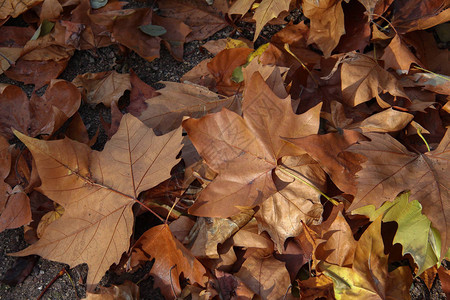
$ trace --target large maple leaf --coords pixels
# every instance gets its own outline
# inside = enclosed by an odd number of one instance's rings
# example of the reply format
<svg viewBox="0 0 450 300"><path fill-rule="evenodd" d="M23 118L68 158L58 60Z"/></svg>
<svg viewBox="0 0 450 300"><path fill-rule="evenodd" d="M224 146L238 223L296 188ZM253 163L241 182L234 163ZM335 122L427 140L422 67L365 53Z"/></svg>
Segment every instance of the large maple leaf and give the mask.
<svg viewBox="0 0 450 300"><path fill-rule="evenodd" d="M442 245L441 254L445 253L450 243L450 235L449 231L450 225L450 178L449 167L450 151L449 147L450 141L450 132L449 129L437 148L433 151L422 154L411 153L399 142L387 134L366 134L372 141L364 142L352 146L347 150L361 154L367 157L367 161L362 164L362 170L357 173L357 192L354 200L349 210L372 204L378 207L386 201L393 201L400 192L410 190L410 199L419 201L423 207L423 213L429 218L433 226L441 233Z"/></svg>
<svg viewBox="0 0 450 300"><path fill-rule="evenodd" d="M84 144L68 139L52 141L45 141L34 139L17 132L16 134L32 152L42 184L37 190L41 192L65 208L65 212L62 217L48 226L45 230L41 239L36 243L13 255L22 256L36 254L48 259L66 263L72 267L82 263L87 263L89 267L87 283L90 287L99 282L103 275L113 263L118 263L123 252L128 251L130 238L133 228L133 216L132 207L141 191L147 190L170 177L170 170L179 160L175 158L181 148L181 128L162 136L155 136L152 130L131 115L124 115L118 131L106 145L102 152L94 151Z"/></svg>
<svg viewBox="0 0 450 300"><path fill-rule="evenodd" d="M210 167L219 174L215 179L199 196L195 204L191 207L190 212L196 215L214 217L228 217L239 212L239 207L253 207L259 204L277 191L276 187L272 178L272 172L277 166L277 159L287 155L295 156L305 152L280 137L300 137L317 133L319 125L320 104L301 115L296 115L292 112L290 97L283 99L278 98L264 81L257 71L252 77L244 95L243 109L244 117L225 109L217 113L208 115L200 119L189 119L184 121L183 125L194 145Z"/></svg>

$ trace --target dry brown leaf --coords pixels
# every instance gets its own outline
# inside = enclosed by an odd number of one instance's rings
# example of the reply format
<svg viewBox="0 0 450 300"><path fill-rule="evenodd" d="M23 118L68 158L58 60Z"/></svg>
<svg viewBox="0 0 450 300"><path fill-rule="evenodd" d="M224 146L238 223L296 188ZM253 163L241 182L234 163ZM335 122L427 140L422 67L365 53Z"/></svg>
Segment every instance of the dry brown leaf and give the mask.
<svg viewBox="0 0 450 300"><path fill-rule="evenodd" d="M232 80L232 74L236 67L244 65L247 61L248 55L254 50L249 48L235 48L233 49L226 49L222 51L211 60L207 65L208 69L214 77L216 81L216 87L219 92L225 95L232 95L236 94L238 90L240 85Z"/></svg>
<svg viewBox="0 0 450 300"><path fill-rule="evenodd" d="M101 286L99 293L93 293L87 292L86 300L136 300L140 299L139 287L131 281L126 280L123 284L119 285L113 285L109 287L105 287Z"/></svg>
<svg viewBox="0 0 450 300"><path fill-rule="evenodd" d="M341 37L337 46L335 50L340 53L344 53L356 50L359 50L362 54L366 46L369 45L370 35L371 37L371 31L369 19L363 5L357 1L346 1L342 3L343 8L343 12L345 16L345 34Z"/></svg>
<svg viewBox="0 0 450 300"><path fill-rule="evenodd" d="M228 25L222 16L222 13L202 0L166 0L159 3L158 5L161 11L162 15L180 20L189 26L192 31L186 38L186 42L197 40L202 40L206 39ZM215 1L214 5L221 1Z"/></svg>
<svg viewBox="0 0 450 300"><path fill-rule="evenodd" d="M148 189L170 177L170 170L179 160L175 159L181 147L181 128L163 136L155 136L154 132L128 113L122 120L119 130L107 144L102 152L93 151L86 145L69 139L50 141L43 141L31 138L17 132L15 133L27 146L33 154L42 183L38 190L64 207L65 212L62 217L48 226L39 242L13 255L21 256L37 254L48 259L66 263L73 267L82 263L87 263L89 267L87 283L91 291L113 263L118 263L123 253L128 251L130 238L133 228L133 215L131 207L135 202L140 192Z"/></svg>
<svg viewBox="0 0 450 300"><path fill-rule="evenodd" d="M31 136L36 136L40 134L52 135L58 129L77 111L81 103L81 96L76 87L69 82L60 79L52 81L43 96L38 98L34 93L29 101L26 95L19 87L11 85L0 87L0 108L0 134L8 138L12 137L11 127L17 129Z"/></svg>
<svg viewBox="0 0 450 300"><path fill-rule="evenodd" d="M19 58L14 66L10 67L9 69L4 72L6 76L10 78L24 83L25 84L35 84L35 89L39 89L45 85L50 83L52 79L56 79L62 72L66 67L70 58L56 61L52 60L39 61L41 60L34 61L26 60Z"/></svg>
<svg viewBox="0 0 450 300"><path fill-rule="evenodd" d="M414 117L413 115L402 111L396 110L391 107L378 113L374 114L371 116L358 123L355 123L347 127L347 129L352 129L361 130L362 133L375 132L394 132L399 131L406 127L410 123Z"/></svg>
<svg viewBox="0 0 450 300"><path fill-rule="evenodd" d="M423 208L423 213L429 218L433 225L441 234L442 245L441 254L445 253L450 244L449 221L450 207L449 203L450 199L449 190L450 190L449 159L450 130L447 130L446 134L437 148L433 151L422 154L411 153L399 142L387 134L382 135L373 133L366 134L371 140L370 142L364 141L350 147L348 151L356 152L367 157L367 161L362 164L362 170L357 173L358 180L357 192L349 210L355 209L370 204L378 207L386 201L392 201L401 191L410 190L411 194L410 198L419 201Z"/></svg>
<svg viewBox="0 0 450 300"><path fill-rule="evenodd" d="M130 103L127 107L127 111L133 115L139 117L143 111L147 110L147 105L145 101L160 94L156 90L148 85L140 79L133 70L130 70L130 82L131 86L130 99Z"/></svg>
<svg viewBox="0 0 450 300"><path fill-rule="evenodd" d="M385 69L391 68L403 74L407 74L409 72L410 66L413 63L422 66L421 62L417 59L401 39L397 33L394 37L389 44L384 50L384 54L380 59L385 61Z"/></svg>
<svg viewBox="0 0 450 300"><path fill-rule="evenodd" d="M258 38L259 34L264 26L271 20L276 18L284 11L288 11L291 0L263 0L256 9L253 18L256 22L256 26L254 36L254 42Z"/></svg>
<svg viewBox="0 0 450 300"><path fill-rule="evenodd" d="M384 252L384 246L383 239L381 235L381 216L370 225L357 242L355 252L352 268L342 267L321 262L320 267L326 275L333 280L335 297L339 300L350 299L410 299L409 289L412 282L411 272L408 267L404 266L399 267L392 272L388 272L388 256Z"/></svg>
<svg viewBox="0 0 450 300"><path fill-rule="evenodd" d="M12 65L10 64L14 64L21 54L24 46L28 40L32 37L33 31L30 27L22 28L24 27L7 26L3 26L2 29L2 33L0 36L0 75Z"/></svg>
<svg viewBox="0 0 450 300"><path fill-rule="evenodd" d="M142 112L139 118L142 122L160 132L164 133L179 127L184 116L198 118L203 116L208 113L216 112L225 107L240 114L241 108L240 101L235 97L225 97L217 94L201 86L196 85L172 82L161 82L166 85L163 89L157 90L160 95L146 100L148 108Z"/></svg>
<svg viewBox="0 0 450 300"><path fill-rule="evenodd" d="M379 66L376 60L366 55L352 53L348 55L348 59L343 62L341 70L341 84L342 92L345 102L351 106L355 106L371 99L375 97L379 103L385 103L378 94L388 92L394 96L398 96L408 98L403 91L396 78Z"/></svg>
<svg viewBox="0 0 450 300"><path fill-rule="evenodd" d="M326 59L331 55L332 50L337 46L342 35L345 34L344 15L341 4L342 0L328 0L322 1L308 0L304 0L302 4L303 12L307 18L309 18L311 22L311 26L308 40L308 44L314 43L321 49Z"/></svg>
<svg viewBox="0 0 450 300"><path fill-rule="evenodd" d="M168 299L178 296L181 292L180 277L181 275L192 283L196 283L205 286L204 276L206 271L202 264L176 239L173 236L168 226L164 224L153 227L146 231L139 239L133 247L131 258L131 266L134 267L141 263L149 260L149 258L154 258L155 262L152 267L150 274L154 276L156 286L160 288L163 295Z"/></svg>
<svg viewBox="0 0 450 300"><path fill-rule="evenodd" d="M266 257L251 256L244 262L239 272L234 275L243 281L245 285L262 299L282 299L288 290L290 285L290 281L289 274L285 267L284 263L276 259L272 256Z"/></svg>
<svg viewBox="0 0 450 300"><path fill-rule="evenodd" d="M219 173L215 180L202 191L194 205L190 208L190 212L198 216L227 217L239 213L239 207L255 207L277 191L272 179L272 170L277 167L277 159L289 155L297 155L303 152L280 137L299 137L316 133L318 129L320 104L299 117L292 112L290 97L286 99L279 99L266 84L259 73L254 73L250 81L244 100L243 106L244 118L232 112L225 109L218 113L208 115L200 119L190 119L183 121L183 126L202 157L213 170Z"/></svg>
<svg viewBox="0 0 450 300"><path fill-rule="evenodd" d="M6 0L1 3L0 8L0 20L8 18L10 16L14 18L18 17L20 15L29 9L37 5L43 1L43 0Z"/></svg>
<svg viewBox="0 0 450 300"><path fill-rule="evenodd" d="M347 130L343 130L342 134L338 132L321 135L311 135L306 137L294 139L289 139L289 141L302 148L319 163L322 168L329 174L331 178L338 188L347 193L352 194L356 194L356 183L354 173L358 170L356 166L345 159L345 157L339 156L339 154L353 144L357 142L365 139L363 135L355 131Z"/></svg>
<svg viewBox="0 0 450 300"><path fill-rule="evenodd" d="M309 225L313 224L315 225L321 223L323 209L320 200L320 192L300 181L295 179L279 170L275 171L274 181L278 191L262 203L259 210L255 216L258 221L259 231L267 231L275 243L279 254L284 252L284 243L287 238L299 235L302 228L302 223ZM323 192L326 192L326 177L325 173L315 161L307 154L296 157L284 157L282 162L290 171L317 188Z"/></svg>
<svg viewBox="0 0 450 300"><path fill-rule="evenodd" d="M139 8L134 10L122 10L118 12L122 13L114 18L114 24L112 30L112 35L116 41L134 51L139 55L148 61L151 61L159 57L160 45L161 38L150 36L141 31L139 28L142 25L152 24L152 10L149 8ZM105 15L106 18L111 19L111 16Z"/></svg>
<svg viewBox="0 0 450 300"><path fill-rule="evenodd" d="M110 108L112 102L117 102L124 92L131 89L130 74L121 74L114 71L106 71L108 72L92 73L87 73L77 76L72 82L75 86L79 88L85 101L89 104L94 105L101 103Z"/></svg>

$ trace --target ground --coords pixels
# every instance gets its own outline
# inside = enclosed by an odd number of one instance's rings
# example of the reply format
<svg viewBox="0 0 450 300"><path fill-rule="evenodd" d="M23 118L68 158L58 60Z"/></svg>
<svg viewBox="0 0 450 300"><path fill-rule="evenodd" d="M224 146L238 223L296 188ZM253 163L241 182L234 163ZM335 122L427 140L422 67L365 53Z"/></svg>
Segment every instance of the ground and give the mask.
<svg viewBox="0 0 450 300"><path fill-rule="evenodd" d="M70 81L79 74L115 70L122 73L133 69L144 82L158 89L163 86L159 81L179 81L182 75L191 69L204 59L212 56L200 46L207 41L195 41L185 45L185 54L183 62L176 61L162 45L161 57L151 62L146 61L133 52L123 53L116 45L92 51L77 51L70 61L66 70L61 74L60 78ZM23 229L17 229L0 232L0 279L4 277L8 269L12 268L18 262L26 263L30 261L35 261L34 267L31 262L32 270L23 282L14 286L0 283L0 299L36 299L50 282L55 278L62 269L66 267L67 273L57 278L45 293L42 299L76 299L85 297L85 281L87 273L87 265L81 265L71 269L63 264L53 262L37 257L27 259L9 256L8 254L24 249L27 245L23 238ZM139 282L141 299L163 299L158 290L153 289L153 278L144 275L150 266L146 270L133 274L117 275L111 272L106 275L101 284L121 284L126 279ZM93 107L83 104L80 110L81 116L86 125L91 136L95 133L100 123L100 114L106 119L110 118L108 109L102 106ZM411 289L412 299L445 299L439 280L434 283L433 288L429 292L421 278L416 278ZM234 32L232 28L228 27L217 33L209 39L218 39L230 36L236 38L240 35ZM268 40L272 34L280 29L276 25L263 30L262 37L257 41L256 46ZM33 90L33 86L25 85L9 79L4 75L0 75L0 83L7 83L19 85L30 95ZM106 141L106 136L102 131L94 148L100 151ZM136 226L150 227L156 222L152 219L141 222L137 221ZM247 38L252 39L251 29L245 29L242 34ZM43 93L43 89L37 92Z"/></svg>

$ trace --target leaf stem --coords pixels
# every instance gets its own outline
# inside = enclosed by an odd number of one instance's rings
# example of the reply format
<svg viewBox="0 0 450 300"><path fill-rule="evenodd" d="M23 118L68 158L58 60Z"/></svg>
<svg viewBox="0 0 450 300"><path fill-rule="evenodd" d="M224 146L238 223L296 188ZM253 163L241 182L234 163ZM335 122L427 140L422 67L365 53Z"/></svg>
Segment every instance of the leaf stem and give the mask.
<svg viewBox="0 0 450 300"><path fill-rule="evenodd" d="M429 145L426 140L422 134L422 129L420 128L415 129L417 130L417 133L424 142L427 148L428 152L432 151L431 150L429 146Z"/></svg>
<svg viewBox="0 0 450 300"><path fill-rule="evenodd" d="M286 166L278 165L277 168L281 171L287 175L292 177L300 181L308 186L318 192L329 201L334 205L338 205L340 203L334 199L333 199L325 194L319 189L312 184L301 178L295 174L291 172L291 169L284 167Z"/></svg>
<svg viewBox="0 0 450 300"><path fill-rule="evenodd" d="M443 79L447 81L450 81L450 79L447 77L440 74L435 73L431 71L418 66L413 66L413 68L424 71L425 72L435 75L435 76Z"/></svg>

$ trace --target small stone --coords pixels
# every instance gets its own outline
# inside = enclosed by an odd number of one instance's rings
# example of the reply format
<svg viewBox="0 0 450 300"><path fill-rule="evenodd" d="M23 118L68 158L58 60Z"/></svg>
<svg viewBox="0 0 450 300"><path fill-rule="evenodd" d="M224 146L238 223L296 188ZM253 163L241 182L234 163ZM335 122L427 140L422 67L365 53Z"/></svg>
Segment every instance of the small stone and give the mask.
<svg viewBox="0 0 450 300"><path fill-rule="evenodd" d="M42 270L40 270L39 273L41 275L43 275L45 272Z"/></svg>

